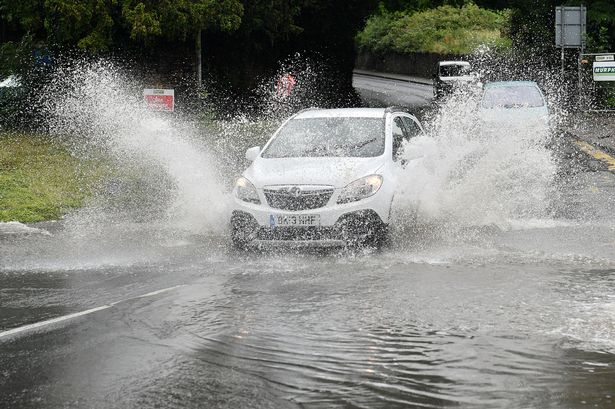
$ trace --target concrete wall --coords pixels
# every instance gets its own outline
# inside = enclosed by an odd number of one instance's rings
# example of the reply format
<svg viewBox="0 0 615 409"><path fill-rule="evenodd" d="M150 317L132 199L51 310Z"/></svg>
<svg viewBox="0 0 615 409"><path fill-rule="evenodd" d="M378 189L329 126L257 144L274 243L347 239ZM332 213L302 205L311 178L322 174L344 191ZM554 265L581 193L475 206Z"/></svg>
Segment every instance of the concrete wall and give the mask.
<svg viewBox="0 0 615 409"><path fill-rule="evenodd" d="M430 53L397 54L395 53L377 54L369 52L359 52L357 58L355 68L366 70L391 73L428 78L432 78L435 70L435 66L438 61L445 60L457 60L463 57L456 55L450 55Z"/></svg>

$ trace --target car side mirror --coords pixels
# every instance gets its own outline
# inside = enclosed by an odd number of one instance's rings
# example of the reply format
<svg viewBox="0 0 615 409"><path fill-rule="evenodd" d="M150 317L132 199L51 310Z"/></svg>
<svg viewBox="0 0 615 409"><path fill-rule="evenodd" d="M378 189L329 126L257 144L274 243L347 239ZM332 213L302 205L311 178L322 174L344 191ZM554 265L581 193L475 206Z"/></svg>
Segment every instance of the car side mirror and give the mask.
<svg viewBox="0 0 615 409"><path fill-rule="evenodd" d="M246 159L250 161L254 161L259 155L261 151L261 149L259 146L255 146L257 147L254 147L247 149L245 156Z"/></svg>

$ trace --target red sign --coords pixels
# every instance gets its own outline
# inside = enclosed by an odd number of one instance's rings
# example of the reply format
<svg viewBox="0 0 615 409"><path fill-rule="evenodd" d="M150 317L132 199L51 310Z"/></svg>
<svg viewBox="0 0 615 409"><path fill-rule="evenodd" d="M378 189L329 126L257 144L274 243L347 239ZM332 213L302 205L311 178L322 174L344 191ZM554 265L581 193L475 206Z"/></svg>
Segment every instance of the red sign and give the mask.
<svg viewBox="0 0 615 409"><path fill-rule="evenodd" d="M143 95L144 95L144 99L148 108L149 109L157 111L174 111L174 89L145 89Z"/></svg>
<svg viewBox="0 0 615 409"><path fill-rule="evenodd" d="M276 97L283 99L288 97L291 95L294 88L296 84L296 80L292 74L288 73L281 76L278 80L276 84L276 88L275 93Z"/></svg>

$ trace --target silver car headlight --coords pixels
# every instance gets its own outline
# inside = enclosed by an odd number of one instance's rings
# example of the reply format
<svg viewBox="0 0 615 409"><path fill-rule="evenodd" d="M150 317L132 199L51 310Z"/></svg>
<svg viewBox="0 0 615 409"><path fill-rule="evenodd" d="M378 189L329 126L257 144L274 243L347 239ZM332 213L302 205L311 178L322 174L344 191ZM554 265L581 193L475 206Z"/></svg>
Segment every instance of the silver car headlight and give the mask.
<svg viewBox="0 0 615 409"><path fill-rule="evenodd" d="M337 203L339 204L352 202L364 199L373 195L378 192L383 182L383 177L380 175L370 175L357 180L346 186L341 192L338 198Z"/></svg>
<svg viewBox="0 0 615 409"><path fill-rule="evenodd" d="M235 184L235 194L237 198L243 201L256 204L260 204L260 200L256 189L250 181L244 177L240 177Z"/></svg>

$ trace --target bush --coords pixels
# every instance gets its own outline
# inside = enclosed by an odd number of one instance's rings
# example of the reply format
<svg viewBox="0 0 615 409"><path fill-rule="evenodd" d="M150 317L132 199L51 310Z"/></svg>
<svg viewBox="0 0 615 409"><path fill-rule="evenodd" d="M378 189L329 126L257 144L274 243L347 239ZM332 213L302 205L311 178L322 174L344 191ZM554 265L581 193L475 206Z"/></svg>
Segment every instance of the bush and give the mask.
<svg viewBox="0 0 615 409"><path fill-rule="evenodd" d="M11 75L15 75L21 85L17 87L0 87L0 130L40 130L45 122L40 107L39 95L47 80L51 69L47 50L40 45L36 48L31 34L25 34L19 43L9 42L0 45L0 81Z"/></svg>
<svg viewBox="0 0 615 409"><path fill-rule="evenodd" d="M26 122L23 113L25 109L25 101L23 88L19 87L11 88L7 87L5 88L0 88L0 130L20 128Z"/></svg>
<svg viewBox="0 0 615 409"><path fill-rule="evenodd" d="M485 44L495 47L509 47L511 42L507 36L511 14L509 10L496 12L480 8L474 4L469 3L460 8L445 5L429 10L417 12L399 12L391 13L381 9L380 13L369 18L364 29L357 36L357 44L360 50L380 53L395 52L403 54L415 52L430 52L444 54L468 54L481 45Z"/></svg>

